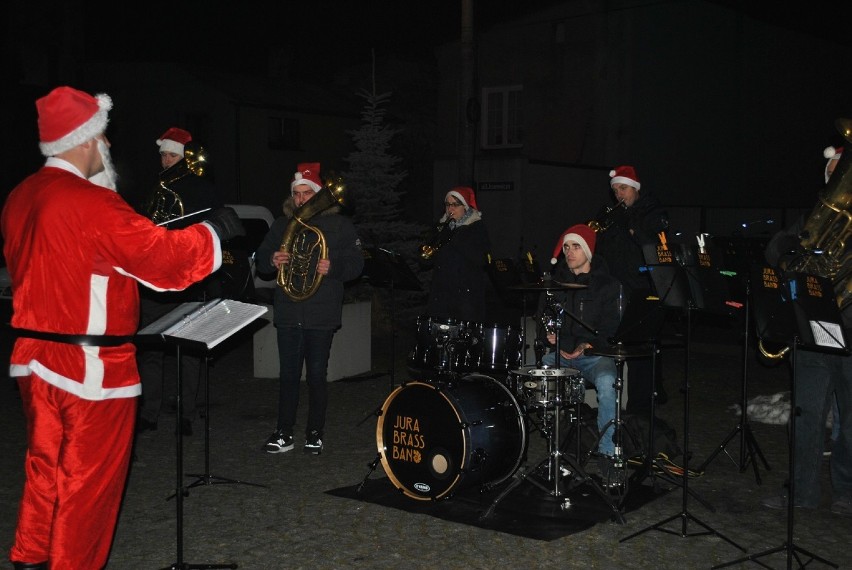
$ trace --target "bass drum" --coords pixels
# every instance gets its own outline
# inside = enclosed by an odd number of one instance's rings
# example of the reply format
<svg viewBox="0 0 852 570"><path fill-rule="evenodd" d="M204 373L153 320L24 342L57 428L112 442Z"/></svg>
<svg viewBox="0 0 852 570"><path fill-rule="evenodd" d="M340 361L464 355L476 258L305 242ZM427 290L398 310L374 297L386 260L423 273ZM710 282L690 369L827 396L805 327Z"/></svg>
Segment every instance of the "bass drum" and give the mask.
<svg viewBox="0 0 852 570"><path fill-rule="evenodd" d="M514 397L505 386L488 376L472 374L445 384L432 384L414 381L396 388L384 402L377 424L377 445L383 467L391 482L406 495L416 500L431 500L451 497L455 492L474 485L488 487L500 484L516 472L525 456L527 437L524 417Z"/></svg>

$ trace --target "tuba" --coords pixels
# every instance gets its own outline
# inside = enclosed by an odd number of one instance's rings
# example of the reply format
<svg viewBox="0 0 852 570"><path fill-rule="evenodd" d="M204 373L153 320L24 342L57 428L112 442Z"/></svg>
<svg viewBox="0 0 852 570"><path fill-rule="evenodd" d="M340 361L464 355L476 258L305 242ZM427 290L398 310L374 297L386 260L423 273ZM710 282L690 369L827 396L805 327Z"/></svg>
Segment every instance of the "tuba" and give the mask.
<svg viewBox="0 0 852 570"><path fill-rule="evenodd" d="M838 306L842 312L852 301L852 253L847 246L852 236L852 151L841 154L839 161L824 190L820 193L817 203L807 219L803 229L799 236L801 253L781 268L791 271L813 274L830 279L833 284ZM852 144L852 119L838 119L835 125L848 143ZM762 355L770 359L780 359L790 348L788 346L777 353L769 353L759 341L758 345Z"/></svg>
<svg viewBox="0 0 852 570"><path fill-rule="evenodd" d="M279 266L276 282L286 296L295 301L306 300L316 293L324 277L315 271L319 260L328 258L328 251L324 234L316 227L309 224L310 219L330 207L343 204L345 188L341 178L330 177L319 192L295 211L292 218L288 222L283 235L280 251L288 252L290 256L288 263Z"/></svg>
<svg viewBox="0 0 852 570"><path fill-rule="evenodd" d="M183 216L185 212L183 202L180 196L170 188L177 181L191 174L201 177L206 173L207 157L205 149L201 146L190 142L185 145L184 154L184 159L160 173L159 183L147 201L145 208L145 213L154 223L159 225Z"/></svg>

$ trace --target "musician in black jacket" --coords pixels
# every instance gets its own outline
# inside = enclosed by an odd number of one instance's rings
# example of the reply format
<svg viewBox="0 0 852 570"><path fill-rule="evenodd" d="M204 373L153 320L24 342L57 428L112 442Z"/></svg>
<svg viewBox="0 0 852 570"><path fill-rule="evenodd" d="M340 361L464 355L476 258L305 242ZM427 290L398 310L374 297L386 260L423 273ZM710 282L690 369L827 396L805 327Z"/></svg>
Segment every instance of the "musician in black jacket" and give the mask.
<svg viewBox="0 0 852 570"><path fill-rule="evenodd" d="M158 176L158 185L140 212L156 223L162 223L170 229L179 229L203 219L204 214L177 219L182 216L223 207L223 200L216 185L190 168L185 155L192 140L191 132L177 127L170 127L155 141L158 147L161 171ZM167 385L175 386L177 382L177 361L161 347L140 347L137 360L142 384L142 395L138 413L137 431L157 430ZM181 291L157 291L140 287L140 328L145 327L186 302L203 301L222 296L217 272L206 279ZM197 410L197 396L203 385L201 361L206 356L188 351L181 357L182 389L182 435L192 435L192 422Z"/></svg>
<svg viewBox="0 0 852 570"><path fill-rule="evenodd" d="M440 245L431 258L434 265L427 309L429 316L433 317L483 323L486 312L486 281L490 250L490 241L487 229L476 203L472 188L459 186L452 189L445 196L445 214L438 220L441 228L436 239Z"/></svg>
<svg viewBox="0 0 852 570"><path fill-rule="evenodd" d="M618 206L609 215L607 221L608 227L600 232L597 238L597 248L596 255L606 259L613 276L622 283L624 290L624 300L628 302L637 296L653 294L652 284L647 274L639 270L646 265L642 246L658 243L660 233L666 231L669 225L667 213L656 196L642 188L634 167L625 165L610 171L610 185ZM650 358L631 359L627 365L627 412L636 414L645 415L650 413L652 392L652 363ZM658 360L657 367L656 396L658 405L665 403L666 398L659 372L661 368Z"/></svg>
<svg viewBox="0 0 852 570"><path fill-rule="evenodd" d="M263 449L269 453L284 453L295 447L293 432L298 408L301 374L305 366L309 397L304 452L317 455L322 452L327 403L327 370L333 336L342 323L344 283L360 277L364 264L364 257L356 230L350 219L341 214L339 204L312 214L308 221L321 232L326 240L328 258L317 261L315 271L322 279L315 294L294 300L279 287L275 289L273 322L277 332L280 371L279 408L276 430L268 437ZM274 273L291 262L291 251L280 251L285 232L296 210L309 202L322 190L320 163L301 163L290 186L291 194L284 203L284 216L276 219L256 252L257 271L261 273Z"/></svg>

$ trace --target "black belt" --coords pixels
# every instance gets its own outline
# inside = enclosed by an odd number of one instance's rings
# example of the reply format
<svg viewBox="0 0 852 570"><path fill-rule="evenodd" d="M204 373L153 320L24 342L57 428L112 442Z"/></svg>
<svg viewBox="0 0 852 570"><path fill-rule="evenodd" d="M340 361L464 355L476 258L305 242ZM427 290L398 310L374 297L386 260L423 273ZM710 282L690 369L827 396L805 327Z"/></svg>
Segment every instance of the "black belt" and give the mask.
<svg viewBox="0 0 852 570"><path fill-rule="evenodd" d="M38 331L27 329L12 328L13 333L18 337L34 338L34 339L86 346L103 346L110 347L134 342L134 336L120 335L78 335Z"/></svg>

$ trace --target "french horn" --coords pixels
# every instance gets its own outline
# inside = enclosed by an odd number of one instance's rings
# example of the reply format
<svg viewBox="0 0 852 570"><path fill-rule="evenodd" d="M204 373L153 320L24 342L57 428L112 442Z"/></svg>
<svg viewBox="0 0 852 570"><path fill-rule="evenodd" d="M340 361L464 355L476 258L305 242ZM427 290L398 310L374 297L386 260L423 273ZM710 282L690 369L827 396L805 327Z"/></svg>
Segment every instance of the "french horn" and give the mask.
<svg viewBox="0 0 852 570"><path fill-rule="evenodd" d="M314 216L334 206L343 204L345 187L341 178L332 176L325 181L324 186L318 193L296 210L285 228L279 250L289 253L289 262L279 266L276 282L286 296L295 301L303 301L314 295L320 286L323 276L316 271L319 260L328 259L328 251L325 236L320 229L308 223Z"/></svg>
<svg viewBox="0 0 852 570"><path fill-rule="evenodd" d="M173 184L191 174L201 177L205 175L208 159L206 152L203 146L190 142L185 145L184 152L184 158L169 168L160 173L158 186L154 190L146 202L145 213L155 224L161 224L184 216L184 206L180 195L171 188Z"/></svg>

